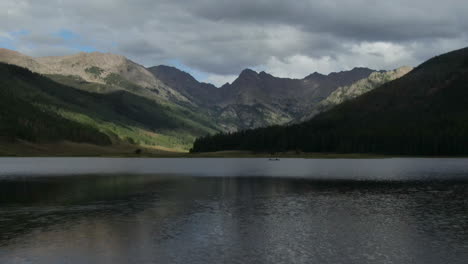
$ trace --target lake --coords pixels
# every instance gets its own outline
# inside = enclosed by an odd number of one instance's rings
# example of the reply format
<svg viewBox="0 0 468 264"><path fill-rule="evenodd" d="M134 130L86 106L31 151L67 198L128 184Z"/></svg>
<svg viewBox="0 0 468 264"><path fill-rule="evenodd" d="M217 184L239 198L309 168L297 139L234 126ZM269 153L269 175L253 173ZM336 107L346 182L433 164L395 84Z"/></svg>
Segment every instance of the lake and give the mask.
<svg viewBox="0 0 468 264"><path fill-rule="evenodd" d="M423 159L409 158L387 159L282 159L276 162L265 159L132 159L110 158L0 158L0 263L191 263L466 263L468 258L468 159Z"/></svg>

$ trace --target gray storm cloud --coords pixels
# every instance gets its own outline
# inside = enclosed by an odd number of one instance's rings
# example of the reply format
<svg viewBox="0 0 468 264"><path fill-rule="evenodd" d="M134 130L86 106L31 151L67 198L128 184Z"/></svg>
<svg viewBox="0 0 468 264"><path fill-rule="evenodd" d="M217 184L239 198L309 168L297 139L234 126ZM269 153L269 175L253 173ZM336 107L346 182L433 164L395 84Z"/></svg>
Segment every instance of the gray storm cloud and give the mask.
<svg viewBox="0 0 468 264"><path fill-rule="evenodd" d="M296 1L262 0L200 0L196 1L166 0L148 0L126 1L121 0L81 1L59 0L54 1L4 0L0 2L0 36L9 36L15 48L30 55L59 55L76 52L77 48L68 41L55 37L54 33L64 29L72 31L81 37L75 41L81 45L92 46L99 50L119 53L147 66L157 65L170 60L177 60L192 68L207 73L207 80L218 84L231 79L244 68L252 67L264 70L280 76L302 77L313 71L325 72L342 70L357 66L365 66L377 69L394 68L403 65L415 65L434 55L466 46L468 27L468 2L455 0L438 1L424 0L401 1L337 0ZM23 36L11 36L11 32L26 30L31 33Z"/></svg>

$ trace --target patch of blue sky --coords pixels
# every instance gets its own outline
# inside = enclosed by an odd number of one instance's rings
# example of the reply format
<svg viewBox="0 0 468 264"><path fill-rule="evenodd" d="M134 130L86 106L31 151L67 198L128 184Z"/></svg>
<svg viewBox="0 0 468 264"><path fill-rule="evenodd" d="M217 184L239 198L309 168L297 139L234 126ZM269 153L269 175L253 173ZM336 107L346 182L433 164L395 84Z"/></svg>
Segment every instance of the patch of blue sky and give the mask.
<svg viewBox="0 0 468 264"><path fill-rule="evenodd" d="M15 38L28 35L30 34L30 31L28 30L24 30L24 29L22 30L12 31L8 33L12 38Z"/></svg>
<svg viewBox="0 0 468 264"><path fill-rule="evenodd" d="M30 31L28 30L19 30L15 31L12 31L0 36L0 48L5 48L13 50L16 50L16 43L18 38L22 36L25 36L30 34Z"/></svg>
<svg viewBox="0 0 468 264"><path fill-rule="evenodd" d="M83 52L92 52L99 51L98 49L91 45L85 44L83 44L83 40L81 36L78 34L68 29L62 29L52 34L55 36L59 37L64 40L64 45L72 49Z"/></svg>
<svg viewBox="0 0 468 264"><path fill-rule="evenodd" d="M79 35L75 33L70 30L64 29L62 29L57 32L56 31L53 35L57 36L67 41L72 40L76 40L80 38L80 36Z"/></svg>
<svg viewBox="0 0 468 264"><path fill-rule="evenodd" d="M0 48L3 48L12 50L16 50L15 46L8 42L5 42L0 39Z"/></svg>
<svg viewBox="0 0 468 264"><path fill-rule="evenodd" d="M16 50L16 48L14 44L14 41L12 39L3 37L0 37L0 48L4 48L14 50Z"/></svg>

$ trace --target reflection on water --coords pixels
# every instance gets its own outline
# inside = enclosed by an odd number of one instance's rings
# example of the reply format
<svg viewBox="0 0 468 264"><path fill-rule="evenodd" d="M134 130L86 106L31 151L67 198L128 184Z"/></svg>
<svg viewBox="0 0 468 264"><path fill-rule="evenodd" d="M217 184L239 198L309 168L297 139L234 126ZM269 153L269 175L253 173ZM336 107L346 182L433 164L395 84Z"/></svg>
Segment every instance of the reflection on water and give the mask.
<svg viewBox="0 0 468 264"><path fill-rule="evenodd" d="M184 159L174 158L157 159L143 158L0 158L0 177L16 176L21 175L49 176L53 175L60 176L95 174L155 174L216 177L248 177L257 176L320 179L363 180L409 180L432 179L452 179L465 178L468 174L468 159L460 158L433 159L415 158L371 159L282 159L278 161L271 161L265 158L231 158L227 159L211 158L188 158Z"/></svg>
<svg viewBox="0 0 468 264"><path fill-rule="evenodd" d="M416 182L408 183L342 182L250 177L232 178L143 175L89 176L16 177L0 180L0 263L242 263L466 263L468 256L468 183Z"/></svg>

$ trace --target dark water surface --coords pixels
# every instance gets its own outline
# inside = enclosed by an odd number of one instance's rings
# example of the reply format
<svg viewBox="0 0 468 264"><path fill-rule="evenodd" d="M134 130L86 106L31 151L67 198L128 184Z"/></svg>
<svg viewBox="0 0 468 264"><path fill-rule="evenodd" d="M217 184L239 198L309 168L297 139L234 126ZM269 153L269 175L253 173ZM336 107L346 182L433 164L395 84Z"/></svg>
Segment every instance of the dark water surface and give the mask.
<svg viewBox="0 0 468 264"><path fill-rule="evenodd" d="M260 159L0 159L0 263L243 263L468 263L468 159L321 160L287 159L272 161Z"/></svg>

